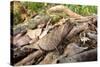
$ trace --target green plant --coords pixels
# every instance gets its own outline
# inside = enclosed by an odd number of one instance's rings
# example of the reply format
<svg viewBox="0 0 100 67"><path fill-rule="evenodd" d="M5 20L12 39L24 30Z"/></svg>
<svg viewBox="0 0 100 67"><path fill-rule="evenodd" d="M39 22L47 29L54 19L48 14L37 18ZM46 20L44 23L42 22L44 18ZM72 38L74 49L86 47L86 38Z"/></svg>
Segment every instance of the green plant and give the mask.
<svg viewBox="0 0 100 67"><path fill-rule="evenodd" d="M73 11L81 15L86 16L90 15L97 14L97 7L95 6L82 5L64 5L66 6L72 10Z"/></svg>

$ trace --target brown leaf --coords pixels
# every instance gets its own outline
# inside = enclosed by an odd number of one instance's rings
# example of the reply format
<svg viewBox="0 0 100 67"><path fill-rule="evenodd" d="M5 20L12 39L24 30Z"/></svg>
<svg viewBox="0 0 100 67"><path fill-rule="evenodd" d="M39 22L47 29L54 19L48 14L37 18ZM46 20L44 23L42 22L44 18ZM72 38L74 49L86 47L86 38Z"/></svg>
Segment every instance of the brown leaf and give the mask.
<svg viewBox="0 0 100 67"><path fill-rule="evenodd" d="M38 37L38 35L39 37L42 31L42 29L36 29L34 30L28 30L27 34L25 35L27 35L32 39L34 39Z"/></svg>
<svg viewBox="0 0 100 67"><path fill-rule="evenodd" d="M16 45L19 46L21 46L29 44L29 42L31 39L26 35L24 36L23 36L19 39L16 41Z"/></svg>

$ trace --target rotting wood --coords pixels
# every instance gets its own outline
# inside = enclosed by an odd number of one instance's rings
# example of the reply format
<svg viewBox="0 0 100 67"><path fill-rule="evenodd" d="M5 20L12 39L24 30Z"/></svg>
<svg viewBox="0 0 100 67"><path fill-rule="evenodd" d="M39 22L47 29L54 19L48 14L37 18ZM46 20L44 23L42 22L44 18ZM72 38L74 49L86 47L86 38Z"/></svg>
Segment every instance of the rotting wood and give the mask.
<svg viewBox="0 0 100 67"><path fill-rule="evenodd" d="M97 16L85 16L87 17L77 18L69 18L70 20L70 22L75 23L85 23L83 22L87 23L91 23L96 25L97 21Z"/></svg>
<svg viewBox="0 0 100 67"><path fill-rule="evenodd" d="M38 57L38 54L39 56L42 55L42 50L49 51L56 49L59 44L62 40L68 33L72 27L70 26L71 24L70 23L67 23L59 27L58 29L53 30L52 32L49 33L50 33L43 37L43 38L38 41L38 46L39 46L40 50L36 51L36 54L33 53L33 54L31 54L28 57L26 57L26 59L24 59L16 64L14 65L26 65L27 64L27 60L29 62L29 61L32 61L29 63L28 64L31 64L35 62L34 59L36 59ZM59 32L59 34L56 34L56 32ZM55 36L55 37L52 37L51 35ZM35 48L31 46L30 48ZM30 59L34 58L33 60ZM37 55L37 57L35 57ZM41 49L43 49L41 50ZM27 59L27 58L29 58ZM35 44L36 45L36 44ZM52 45L51 45L52 44ZM33 56L32 56L33 55ZM34 55L35 55L35 56ZM31 56L31 57L30 57ZM35 57L35 58L34 57Z"/></svg>
<svg viewBox="0 0 100 67"><path fill-rule="evenodd" d="M57 59L58 60L62 58L72 56L79 53L84 51L85 50L89 48L87 47L78 47L80 46L76 43L71 43L67 45L64 49L64 53L54 60L53 61L52 63L57 63Z"/></svg>
<svg viewBox="0 0 100 67"><path fill-rule="evenodd" d="M45 53L40 50L39 50L34 53L29 54L28 56L17 63L16 62L15 66L20 66L28 64L29 65L37 61L35 60L37 59L43 54ZM30 63L30 61L31 61L31 62Z"/></svg>
<svg viewBox="0 0 100 67"><path fill-rule="evenodd" d="M80 62L84 61L82 62L87 61L96 61L97 59L97 49L95 48L96 49L92 49L81 53L65 58L67 57L63 58L61 58L61 59L57 61L60 63L69 63L76 62Z"/></svg>
<svg viewBox="0 0 100 67"><path fill-rule="evenodd" d="M17 51L19 52L15 51L17 52L12 56L16 56L14 55L18 54L17 58L23 55L23 53L24 53L33 52L26 57L25 57L20 61L19 61L15 64L14 64L15 66L24 65L42 64L44 64L54 63L54 62L56 58L56 63L71 62L88 61L92 61L97 60L97 51L96 47L93 47L96 49L87 50L89 51L85 51L83 50L88 48L86 48L77 46L77 44L75 43L70 43L70 41L75 35L79 37L80 36L76 34L81 34L82 32L80 31L89 31L87 34L90 39L91 39L91 43L93 43L95 45L97 44L92 42L97 40L97 34L91 34L90 32L93 31L97 32L97 16L88 16L84 17L76 13L75 13L66 7L59 5L54 7L53 7L48 10L48 11L55 12L63 12L71 17L60 19L62 20L55 24L50 26L50 24L49 20L51 20L49 16L47 15L36 15L35 18L30 19L29 21L24 21L27 23L23 24L18 24L20 25L16 28L14 28L14 35L12 36L15 36L15 43L16 41L18 45L22 45L28 43L26 44L30 43L32 45L26 45L22 47L19 48L21 48L36 49L38 50L36 52L28 51L26 49L26 51L22 53L23 52ZM28 31L28 29L35 29L38 28L42 28L43 31L42 32L40 31L39 34L37 32L38 37L37 35L36 40L34 39L36 37L32 34L36 34L34 33L24 34L19 34L22 33L24 29L24 31ZM61 50L63 54L55 55L57 57L52 58L54 55L55 54L60 51L60 50L57 48L61 46L61 48L65 46L62 44L60 44L64 41L66 41L68 45L66 45L67 47ZM26 36L26 35L30 36L29 37L28 39ZM47 28L46 33L44 33L43 32L45 32L45 28L46 30ZM33 44L34 41L38 41L37 42ZM33 39L35 40L32 41L31 39ZM73 28L73 24L75 25ZM44 59L44 55L46 55L45 57ZM42 35L41 33L42 33L44 34ZM56 53L54 51L55 49ZM79 40L81 39L80 37ZM63 40L66 39L68 40ZM91 46L91 44L89 45ZM63 52L64 50L64 54ZM55 9L56 8L58 9ZM69 43L71 44L68 44ZM83 51L85 52L82 52Z"/></svg>
<svg viewBox="0 0 100 67"><path fill-rule="evenodd" d="M76 26L72 27L74 26L70 23L68 22L64 23L60 24L62 25L58 24L58 27L54 27L51 31L42 38L37 42L34 44L30 45L29 44L30 48L35 48L34 45L38 46L36 48L38 47L39 50L34 53L32 53L17 63L16 62L15 66L24 65L30 65L31 64L40 62L41 65L42 62L39 61L41 60L40 55L42 55L46 52L43 51L50 51L56 49L57 49L57 47L62 40L65 38L66 35L68 40L69 40L74 36L78 34L80 32L84 30L87 30L88 28L88 23L80 23ZM48 48L48 44L51 43L50 46ZM54 36L54 38L52 39L53 38L48 36ZM58 43L55 45L55 41L56 42L58 42L60 42ZM62 56L61 58L60 56L61 60L61 61L58 62L62 62ZM51 45L53 42L54 44L52 45ZM59 32L58 34L56 33ZM57 39L55 38L58 37ZM90 59L91 60L94 58ZM69 21L68 19L67 21ZM56 26L56 24L54 25ZM85 52L87 52L86 50ZM69 53L71 53L70 51ZM35 58L34 56L35 54ZM40 58L40 60L38 59ZM61 39L58 39L59 38ZM49 39L51 40L48 40ZM54 41L51 41L52 40ZM50 41L52 42L49 42ZM66 52L65 53L66 55ZM70 58L70 55L69 56ZM51 61L50 62L51 64Z"/></svg>
<svg viewBox="0 0 100 67"><path fill-rule="evenodd" d="M82 23L78 25L73 27L73 28L69 33L66 38L67 39L69 40L74 36L80 32L84 30L88 29L88 23Z"/></svg>
<svg viewBox="0 0 100 67"><path fill-rule="evenodd" d="M39 64L51 64L55 59L59 57L59 55L57 51L53 51L53 52L48 53L46 56Z"/></svg>
<svg viewBox="0 0 100 67"><path fill-rule="evenodd" d="M72 25L68 22L67 22L63 25L59 26L59 27L54 29L49 33L42 38L37 42L34 44L28 46L31 48L34 48L34 45L36 46L36 45L40 47L38 48L42 48L40 49L47 51L54 50L59 44L62 40L69 32L72 28ZM57 32L58 32L58 33L57 34Z"/></svg>
<svg viewBox="0 0 100 67"><path fill-rule="evenodd" d="M31 49L28 48L22 49L24 48L19 48L21 49L14 50L13 53L14 54L12 58L13 58L13 62L14 64L18 62L24 58L31 53L37 50L33 49L29 48Z"/></svg>

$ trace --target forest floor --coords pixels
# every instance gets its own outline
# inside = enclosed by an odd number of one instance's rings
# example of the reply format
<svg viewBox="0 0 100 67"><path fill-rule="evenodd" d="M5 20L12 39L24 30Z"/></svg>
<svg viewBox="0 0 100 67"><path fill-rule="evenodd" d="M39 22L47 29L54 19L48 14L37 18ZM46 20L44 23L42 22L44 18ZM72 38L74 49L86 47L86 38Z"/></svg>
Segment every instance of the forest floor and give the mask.
<svg viewBox="0 0 100 67"><path fill-rule="evenodd" d="M97 17L96 12L97 10L95 6L91 6L75 5L58 4L42 3L24 2L15 1L11 2L11 18L12 16L11 27L11 65L17 66L22 65L28 65L45 64L49 64L66 63L90 61L96 61L97 59Z"/></svg>

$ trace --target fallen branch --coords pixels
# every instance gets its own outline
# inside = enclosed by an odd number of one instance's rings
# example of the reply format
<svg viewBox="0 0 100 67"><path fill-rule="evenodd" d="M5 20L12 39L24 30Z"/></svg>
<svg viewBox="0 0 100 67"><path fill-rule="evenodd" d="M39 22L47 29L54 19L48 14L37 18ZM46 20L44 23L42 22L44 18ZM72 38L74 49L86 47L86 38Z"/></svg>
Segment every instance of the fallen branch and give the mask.
<svg viewBox="0 0 100 67"><path fill-rule="evenodd" d="M69 18L70 20L70 22L76 23L74 22L83 23L85 22L88 23L96 24L97 20L97 16L84 16L86 17L76 18Z"/></svg>
<svg viewBox="0 0 100 67"><path fill-rule="evenodd" d="M58 60L62 58L72 56L81 52L82 52L88 48L86 47L79 47L77 43L71 43L67 45L64 49L64 53L60 56L58 58L54 59L52 63L57 63Z"/></svg>
<svg viewBox="0 0 100 67"><path fill-rule="evenodd" d="M53 31L46 35L47 35L40 39L38 42L36 42L36 44L33 44L33 45L29 45L30 48L34 48L34 45L37 45L40 48L40 50L37 51L37 52L30 54L29 56L24 59L16 64L14 65L27 65L27 64L31 64L35 62L34 59L38 59L38 57L40 57L43 54L43 51L42 50L45 50L45 51L51 51L51 50L57 49L57 46L59 45L63 38L65 37L69 32L71 30L72 27L70 26L71 24L69 22L66 22L67 23L57 28L58 28L53 30ZM60 32L57 34L57 32ZM41 49L43 49L41 50ZM29 62L29 63L28 63Z"/></svg>
<svg viewBox="0 0 100 67"><path fill-rule="evenodd" d="M32 53L25 58L19 62L15 64L15 66L28 65L32 64L32 63L36 62L37 59L43 54L45 54L41 51L39 50L34 53Z"/></svg>
<svg viewBox="0 0 100 67"><path fill-rule="evenodd" d="M97 59L97 49L95 49L97 48L93 49L80 53L66 58L62 58L59 60L57 61L60 63L69 63L76 62L89 61L96 61Z"/></svg>
<svg viewBox="0 0 100 67"><path fill-rule="evenodd" d="M71 17L75 18L79 18L84 17L74 12L68 8L62 5L58 5L53 7L52 7L47 11L51 13L53 12L57 13L55 12L63 12Z"/></svg>
<svg viewBox="0 0 100 67"><path fill-rule="evenodd" d="M14 50L13 53L12 59L14 64L21 60L31 53L37 50L31 49L25 48L27 49L19 48L21 49Z"/></svg>
<svg viewBox="0 0 100 67"><path fill-rule="evenodd" d="M57 47L60 43L61 41L62 43L62 41L72 28L72 24L68 22L65 23L65 24L58 27L54 29L49 33L39 40L37 40L39 41L34 44L27 46L30 48L35 48L35 45L37 50L39 48L46 51L50 51L56 49ZM58 33L57 34L57 32L58 32Z"/></svg>

